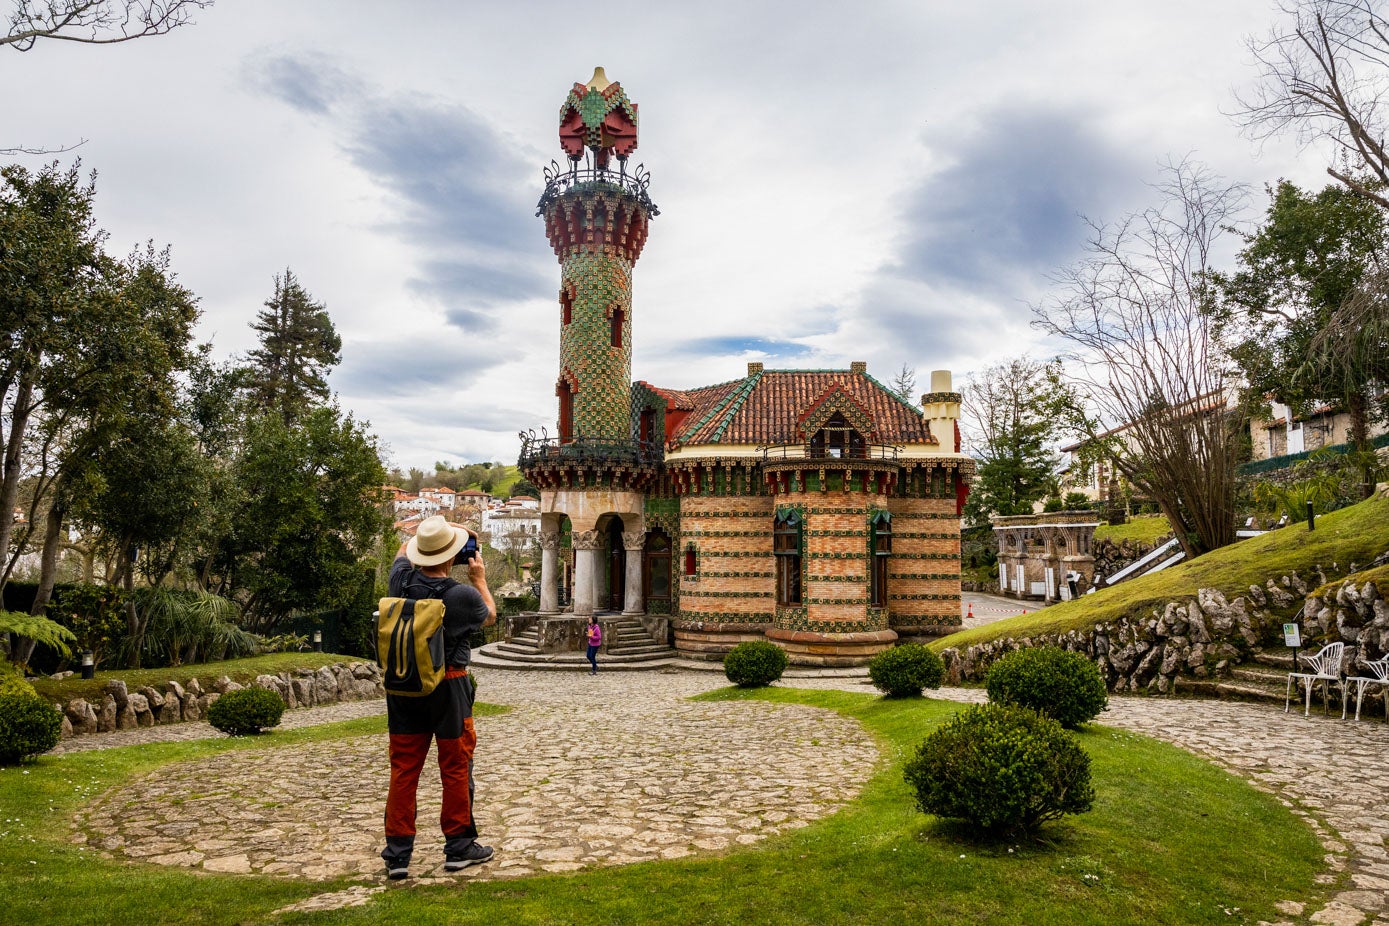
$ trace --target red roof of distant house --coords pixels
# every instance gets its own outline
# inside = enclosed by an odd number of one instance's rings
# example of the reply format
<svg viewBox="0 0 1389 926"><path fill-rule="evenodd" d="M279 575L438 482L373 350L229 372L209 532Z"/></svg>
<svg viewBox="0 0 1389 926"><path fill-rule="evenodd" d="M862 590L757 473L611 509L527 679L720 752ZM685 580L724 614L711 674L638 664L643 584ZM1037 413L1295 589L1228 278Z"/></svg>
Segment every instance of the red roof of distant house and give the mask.
<svg viewBox="0 0 1389 926"><path fill-rule="evenodd" d="M490 497L489 493L478 490L465 490L458 494L469 497Z"/></svg>

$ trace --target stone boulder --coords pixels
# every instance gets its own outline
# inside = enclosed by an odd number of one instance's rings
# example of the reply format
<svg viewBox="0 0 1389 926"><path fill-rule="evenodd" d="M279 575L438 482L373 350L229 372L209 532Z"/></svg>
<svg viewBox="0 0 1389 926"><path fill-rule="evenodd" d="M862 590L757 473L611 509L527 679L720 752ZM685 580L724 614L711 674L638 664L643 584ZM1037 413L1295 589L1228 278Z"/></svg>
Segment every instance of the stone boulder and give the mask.
<svg viewBox="0 0 1389 926"><path fill-rule="evenodd" d="M117 729L118 708L114 697L109 693L103 696L100 708L97 712L97 732L111 732Z"/></svg>
<svg viewBox="0 0 1389 926"><path fill-rule="evenodd" d="M337 689L337 680L329 666L323 666L314 672L315 698L315 703L320 704L334 703L338 700Z"/></svg>
<svg viewBox="0 0 1389 926"><path fill-rule="evenodd" d="M68 702L63 711L71 725L73 735L88 735L97 732L98 726L98 716L90 703L84 699L78 698Z"/></svg>
<svg viewBox="0 0 1389 926"><path fill-rule="evenodd" d="M107 692L115 701L117 713L116 718L116 729L130 729L137 727L137 716L130 703L130 697L125 681L112 680L107 683Z"/></svg>
<svg viewBox="0 0 1389 926"><path fill-rule="evenodd" d="M316 704L316 689L312 678L295 677L290 680L290 686L294 696L299 705L308 707Z"/></svg>
<svg viewBox="0 0 1389 926"><path fill-rule="evenodd" d="M145 694L137 693L130 694L128 704L135 717L135 726L140 727L149 727L155 725L155 718Z"/></svg>
<svg viewBox="0 0 1389 926"><path fill-rule="evenodd" d="M149 686L143 686L137 691L146 699L149 711L157 717L164 705L164 696L154 688Z"/></svg>

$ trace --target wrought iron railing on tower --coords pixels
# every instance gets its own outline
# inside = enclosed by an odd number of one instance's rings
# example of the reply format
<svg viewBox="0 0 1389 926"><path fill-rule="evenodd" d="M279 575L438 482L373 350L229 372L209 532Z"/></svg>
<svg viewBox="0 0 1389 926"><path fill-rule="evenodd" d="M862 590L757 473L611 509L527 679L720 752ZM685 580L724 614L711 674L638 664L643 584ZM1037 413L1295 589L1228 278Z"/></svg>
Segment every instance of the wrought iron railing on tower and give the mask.
<svg viewBox="0 0 1389 926"><path fill-rule="evenodd" d="M518 465L522 468L545 463L603 464L608 463L655 463L662 459L661 448L652 442L637 440L620 440L604 437L577 436L568 440L562 440L557 436L550 436L542 430L540 436L533 431L519 432L522 444Z"/></svg>
<svg viewBox="0 0 1389 926"><path fill-rule="evenodd" d="M546 187L538 203L536 215L543 216L546 206L570 189L586 184L605 184L617 187L635 197L652 217L659 215L659 209L651 200L648 192L650 174L641 163L629 174L624 160L618 158L618 169L595 167L590 157L582 169L577 161L571 161L567 169L554 160L544 170Z"/></svg>

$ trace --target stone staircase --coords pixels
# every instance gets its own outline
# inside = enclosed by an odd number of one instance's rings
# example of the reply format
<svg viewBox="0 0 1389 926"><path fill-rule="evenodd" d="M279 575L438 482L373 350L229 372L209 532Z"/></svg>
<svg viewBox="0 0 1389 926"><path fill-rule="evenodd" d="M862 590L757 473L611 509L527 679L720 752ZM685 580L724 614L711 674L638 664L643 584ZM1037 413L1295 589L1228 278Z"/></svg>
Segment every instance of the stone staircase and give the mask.
<svg viewBox="0 0 1389 926"><path fill-rule="evenodd" d="M685 665L674 649L656 641L648 634L638 619L600 616L604 627L605 644L598 657L599 671L618 671L649 670L674 665ZM584 652L542 653L538 646L537 631L533 628L516 635L512 640L487 644L473 654L473 665L487 668L568 671L587 671L589 667Z"/></svg>
<svg viewBox="0 0 1389 926"><path fill-rule="evenodd" d="M1187 690L1228 699L1263 702L1283 706L1286 697L1288 673L1293 671L1292 649L1277 648L1255 653L1252 662L1244 663L1230 669L1229 676L1217 680L1182 686ZM1305 703L1305 688L1300 685L1294 688L1292 693L1293 707ZM1334 683L1331 687L1331 711L1339 709L1339 688ZM1313 693L1312 708L1316 712L1322 700L1322 688L1319 682Z"/></svg>

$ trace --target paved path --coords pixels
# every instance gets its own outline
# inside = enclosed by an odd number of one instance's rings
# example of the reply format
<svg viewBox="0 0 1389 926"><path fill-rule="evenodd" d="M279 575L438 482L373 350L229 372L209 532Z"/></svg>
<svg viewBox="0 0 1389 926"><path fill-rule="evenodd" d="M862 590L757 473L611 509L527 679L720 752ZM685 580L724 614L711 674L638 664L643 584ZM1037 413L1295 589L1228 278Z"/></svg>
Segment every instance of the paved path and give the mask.
<svg viewBox="0 0 1389 926"><path fill-rule="evenodd" d="M821 709L761 702L695 703L688 696L728 684L721 675L693 672L584 674L492 671L480 674L480 698L514 707L512 711L480 720L477 775L478 819L484 842L499 849L495 862L466 870L462 877L493 879L682 856L751 843L826 815L854 797L880 759L875 742L856 722ZM105 795L79 817L80 838L113 856L221 871L251 872L311 879L360 874L379 881L384 871L378 856L387 773L384 737L375 734L284 749L250 749L168 766ZM421 781L416 876L442 876L438 772L431 761Z"/></svg>
<svg viewBox="0 0 1389 926"><path fill-rule="evenodd" d="M879 756L858 725L822 711L754 702L696 704L686 697L726 684L719 673L671 672L598 675L492 671L480 674L482 699L515 707L508 713L480 723L479 816L485 840L500 849L496 862L465 871L463 877L500 878L712 851L805 824L852 798ZM167 767L103 798L82 816L79 829L97 846L117 856L218 870L251 871L313 879L354 872L379 880L376 844L385 786L383 744L375 735L307 746L290 751L254 749ZM1355 924L1372 915L1374 926L1389 926L1389 724L1286 714L1263 704L1115 696L1101 722L1166 740L1210 759L1280 797L1320 833L1328 852L1328 883L1346 868L1352 883L1323 908L1311 912L1313 923ZM82 737L63 744L68 750L217 734L202 723ZM437 771L428 770L421 787L419 875L437 877L432 819L438 812ZM380 700L286 713L285 726L301 726L382 712ZM374 883L307 901L306 909L366 902ZM860 678L796 678L793 686L872 692ZM960 701L984 700L978 689L943 689L938 696ZM1303 912L1289 901L1289 916Z"/></svg>
<svg viewBox="0 0 1389 926"><path fill-rule="evenodd" d="M1042 602L1020 601L992 594L976 592L962 592L961 603L961 613L965 629L981 626L1026 612L1031 613L1041 609Z"/></svg>

